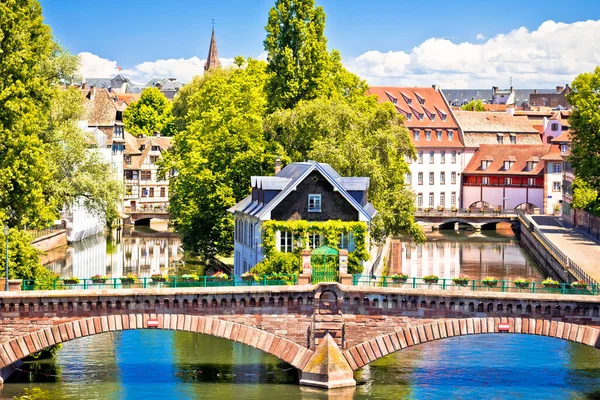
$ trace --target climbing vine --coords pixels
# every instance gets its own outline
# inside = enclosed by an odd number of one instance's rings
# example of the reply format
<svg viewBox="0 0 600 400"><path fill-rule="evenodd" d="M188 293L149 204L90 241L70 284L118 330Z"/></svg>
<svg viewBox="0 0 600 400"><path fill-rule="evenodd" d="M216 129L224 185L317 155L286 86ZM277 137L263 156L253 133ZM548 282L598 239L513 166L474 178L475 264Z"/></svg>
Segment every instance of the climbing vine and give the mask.
<svg viewBox="0 0 600 400"><path fill-rule="evenodd" d="M301 273L301 250L309 248L309 239L312 233L318 233L322 235L323 240L322 244L339 250L338 245L338 239L341 234L352 234L355 247L348 255L348 270L350 274L361 273L363 269L361 262L371 259L366 246L368 232L366 222L344 222L337 220L333 220L322 222L311 222L303 220L293 221L277 221L273 220L264 222L262 227L263 233L263 247L265 259L255 266L254 271L258 273ZM293 253L281 253L277 250L276 231L287 231L292 233L293 243Z"/></svg>

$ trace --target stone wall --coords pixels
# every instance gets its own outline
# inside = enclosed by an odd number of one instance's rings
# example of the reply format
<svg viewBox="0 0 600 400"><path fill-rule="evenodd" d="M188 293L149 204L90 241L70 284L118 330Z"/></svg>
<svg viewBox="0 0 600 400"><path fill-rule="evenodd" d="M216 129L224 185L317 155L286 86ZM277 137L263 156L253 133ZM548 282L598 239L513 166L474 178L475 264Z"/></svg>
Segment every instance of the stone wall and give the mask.
<svg viewBox="0 0 600 400"><path fill-rule="evenodd" d="M67 246L67 235L66 230L58 230L48 235L40 237L32 241L32 245L37 249L44 252L63 246Z"/></svg>

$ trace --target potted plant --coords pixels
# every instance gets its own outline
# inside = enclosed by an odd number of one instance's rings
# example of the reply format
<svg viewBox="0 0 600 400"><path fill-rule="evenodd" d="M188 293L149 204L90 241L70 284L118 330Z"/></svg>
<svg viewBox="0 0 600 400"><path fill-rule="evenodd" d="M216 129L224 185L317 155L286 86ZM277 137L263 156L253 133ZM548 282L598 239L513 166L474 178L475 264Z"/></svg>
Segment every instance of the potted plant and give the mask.
<svg viewBox="0 0 600 400"><path fill-rule="evenodd" d="M458 212L458 208L454 206L451 208L451 210L453 213L457 213Z"/></svg>
<svg viewBox="0 0 600 400"><path fill-rule="evenodd" d="M482 215L485 213L485 209L483 207L479 210Z"/></svg>
<svg viewBox="0 0 600 400"><path fill-rule="evenodd" d="M438 211L441 213L443 213L445 209L443 206L438 206Z"/></svg>
<svg viewBox="0 0 600 400"><path fill-rule="evenodd" d="M555 215L559 215L560 213L560 206L559 204L555 204L553 208L554 214Z"/></svg>
<svg viewBox="0 0 600 400"><path fill-rule="evenodd" d="M494 211L498 214L502 213L501 212L501 207L499 206L495 208Z"/></svg>
<svg viewBox="0 0 600 400"><path fill-rule="evenodd" d="M80 281L78 277L73 276L73 277L64 278L63 281L64 284L69 285L79 284Z"/></svg>
<svg viewBox="0 0 600 400"><path fill-rule="evenodd" d="M121 284L132 284L135 282L136 276L132 274L128 274L125 276L120 278Z"/></svg>
<svg viewBox="0 0 600 400"><path fill-rule="evenodd" d="M249 272L246 272L241 275L241 279L244 281L258 281L258 275L254 273L247 271Z"/></svg>
<svg viewBox="0 0 600 400"><path fill-rule="evenodd" d="M528 288L530 284L530 280L523 278L520 277L516 279L513 282L517 288L522 289Z"/></svg>
<svg viewBox="0 0 600 400"><path fill-rule="evenodd" d="M468 214L471 214L472 211L471 208L467 208L466 211Z"/></svg>
<svg viewBox="0 0 600 400"><path fill-rule="evenodd" d="M559 282L549 277L542 281L542 283L543 287L548 288L558 288L559 286Z"/></svg>
<svg viewBox="0 0 600 400"><path fill-rule="evenodd" d="M197 282L199 279L198 275L194 274L184 274L186 275L182 275L181 279L182 278L184 282Z"/></svg>
<svg viewBox="0 0 600 400"><path fill-rule="evenodd" d="M435 284L437 284L439 277L435 275L427 275L422 278L424 282L428 285Z"/></svg>
<svg viewBox="0 0 600 400"><path fill-rule="evenodd" d="M229 276L222 271L217 271L210 277L212 277L214 281L225 281L229 280Z"/></svg>
<svg viewBox="0 0 600 400"><path fill-rule="evenodd" d="M483 285L489 287L496 287L498 282L497 278L488 276L483 279L482 282Z"/></svg>
<svg viewBox="0 0 600 400"><path fill-rule="evenodd" d="M470 278L466 276L460 276L452 279L453 283L458 286L463 286L463 287L468 285Z"/></svg>
<svg viewBox="0 0 600 400"><path fill-rule="evenodd" d="M395 275L391 275L392 281L395 284L402 284L406 283L407 279L408 279L408 275L404 274L393 274Z"/></svg>
<svg viewBox="0 0 600 400"><path fill-rule="evenodd" d="M93 276L92 275L91 279L94 284L105 284L108 278L107 276L103 276L103 275L98 274Z"/></svg>
<svg viewBox="0 0 600 400"><path fill-rule="evenodd" d="M427 207L422 210L426 213L429 213L430 212L430 208L428 207Z"/></svg>
<svg viewBox="0 0 600 400"><path fill-rule="evenodd" d="M586 282L582 281L576 281L578 282L573 282L572 281L571 286L573 289L582 290L586 290L588 286L588 285Z"/></svg>
<svg viewBox="0 0 600 400"><path fill-rule="evenodd" d="M154 274L150 276L153 282L165 282L168 280L168 276L166 275L158 274Z"/></svg>

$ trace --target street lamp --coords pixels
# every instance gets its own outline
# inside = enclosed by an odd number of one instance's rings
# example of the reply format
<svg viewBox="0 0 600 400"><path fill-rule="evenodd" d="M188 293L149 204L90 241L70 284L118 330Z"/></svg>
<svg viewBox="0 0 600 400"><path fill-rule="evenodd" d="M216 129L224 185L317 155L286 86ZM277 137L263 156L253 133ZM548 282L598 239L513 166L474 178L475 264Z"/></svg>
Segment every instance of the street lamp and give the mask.
<svg viewBox="0 0 600 400"><path fill-rule="evenodd" d="M4 225L3 232L5 236L6 244L6 256L5 277L5 291L9 291L9 283L8 279L9 269L9 229L8 225Z"/></svg>

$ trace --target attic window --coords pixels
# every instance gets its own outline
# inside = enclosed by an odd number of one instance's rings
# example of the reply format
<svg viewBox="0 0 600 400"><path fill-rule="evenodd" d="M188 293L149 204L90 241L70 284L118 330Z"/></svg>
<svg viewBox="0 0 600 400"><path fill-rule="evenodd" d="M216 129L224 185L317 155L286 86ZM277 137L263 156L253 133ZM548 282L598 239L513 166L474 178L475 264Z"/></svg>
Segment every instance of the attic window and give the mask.
<svg viewBox="0 0 600 400"><path fill-rule="evenodd" d="M434 121L435 121L436 114L435 116L435 114L431 114L431 120Z"/></svg>
<svg viewBox="0 0 600 400"><path fill-rule="evenodd" d="M308 212L321 212L321 195L319 194L309 194L308 197Z"/></svg>
<svg viewBox="0 0 600 400"><path fill-rule="evenodd" d="M414 140L416 141L420 140L420 131L418 130L414 130Z"/></svg>
<svg viewBox="0 0 600 400"><path fill-rule="evenodd" d="M504 165L503 167L504 171L507 171L511 169L514 164L515 161L513 161L509 159L510 160L504 161Z"/></svg>
<svg viewBox="0 0 600 400"><path fill-rule="evenodd" d="M424 114L419 114L419 120L422 121L423 121L424 118Z"/></svg>
<svg viewBox="0 0 600 400"><path fill-rule="evenodd" d="M411 120L411 115L412 117L411 113L407 113L406 116L407 120L411 121L409 120Z"/></svg>
<svg viewBox="0 0 600 400"><path fill-rule="evenodd" d="M431 139L431 131L427 130L425 132L426 140L430 141Z"/></svg>
<svg viewBox="0 0 600 400"><path fill-rule="evenodd" d="M454 140L453 139L453 132L452 130L448 130L447 133L449 142L450 141Z"/></svg>
<svg viewBox="0 0 600 400"><path fill-rule="evenodd" d="M442 132L443 131L440 130L436 131L437 139L439 141L443 140L442 139Z"/></svg>
<svg viewBox="0 0 600 400"><path fill-rule="evenodd" d="M320 179L318 177L314 176L312 178L313 182L316 182Z"/></svg>

